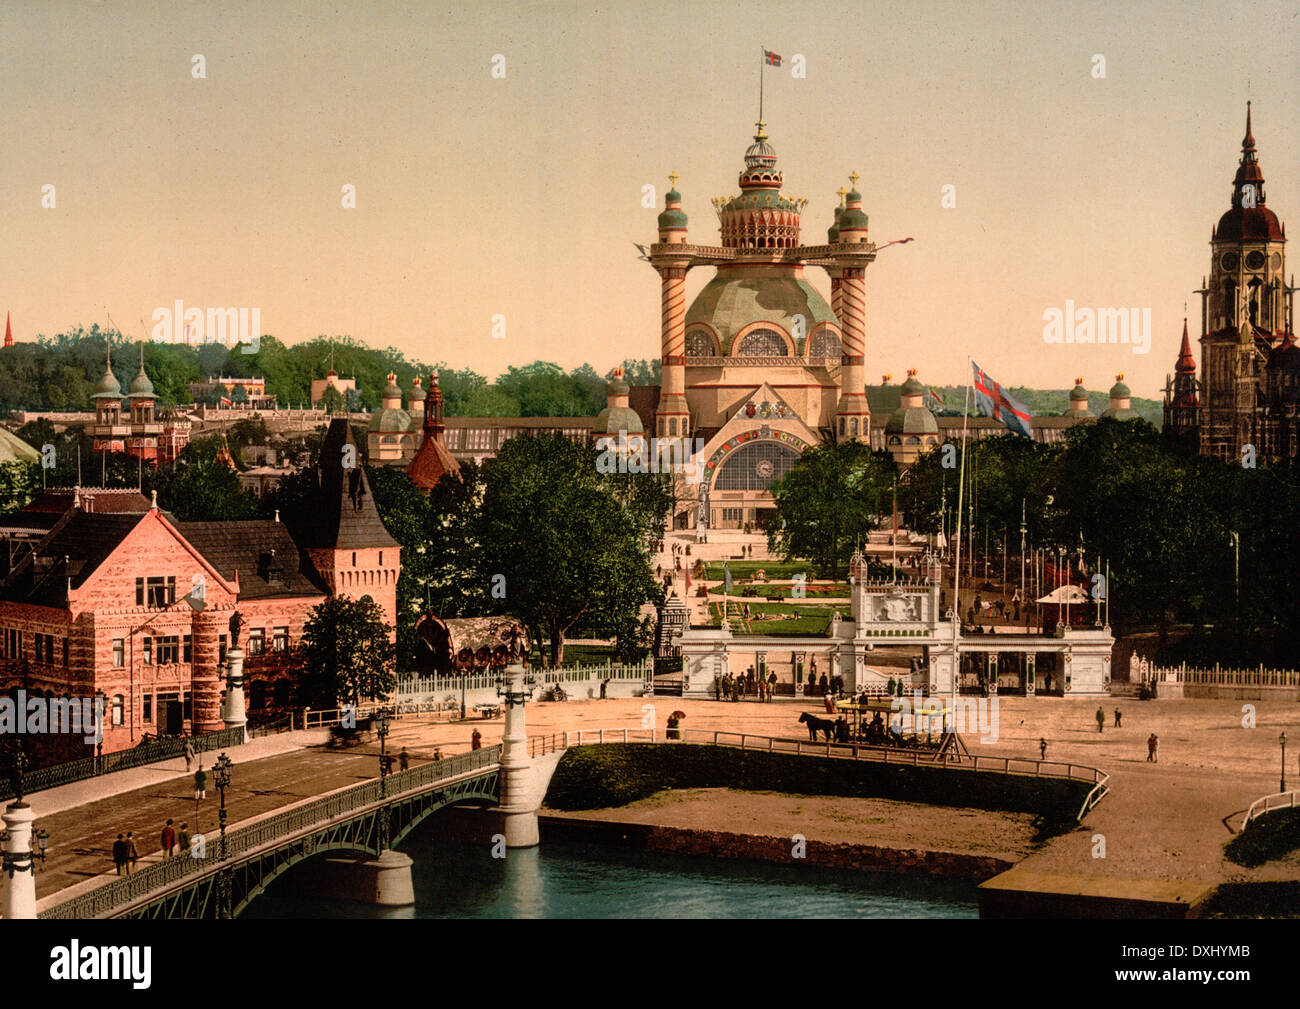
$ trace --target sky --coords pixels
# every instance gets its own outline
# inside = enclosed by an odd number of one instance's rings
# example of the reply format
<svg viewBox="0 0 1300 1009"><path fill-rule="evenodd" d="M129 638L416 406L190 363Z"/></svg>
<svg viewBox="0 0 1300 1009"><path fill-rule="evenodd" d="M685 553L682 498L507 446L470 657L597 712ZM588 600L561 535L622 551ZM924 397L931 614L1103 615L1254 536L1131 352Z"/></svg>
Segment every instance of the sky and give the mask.
<svg viewBox="0 0 1300 1009"><path fill-rule="evenodd" d="M969 356L1005 385L1105 388L1120 371L1137 396L1156 396L1176 357L1184 313L1198 336L1200 280L1208 272L1210 227L1227 208L1250 98L1269 206L1285 221L1300 210L1300 3L767 3L340 3L11 0L0 12L0 191L4 209L0 301L21 341L110 320L130 338L149 338L160 306L258 308L262 331L293 342L336 333L490 376L537 359L607 368L659 353L659 281L632 245L653 243L669 171L677 171L692 242L718 243L711 198L733 194L755 123L763 46L785 57L764 75L764 118L790 195L807 197L802 240L820 245L847 176L856 170L873 241L915 240L883 251L867 273L867 380L915 367L930 384L965 383ZM1151 309L1151 348L1046 344L1044 311L1075 306ZM702 267L687 276L691 296L713 275ZM808 278L829 297L826 274L810 267ZM643 206L643 186L655 186L656 207Z"/></svg>

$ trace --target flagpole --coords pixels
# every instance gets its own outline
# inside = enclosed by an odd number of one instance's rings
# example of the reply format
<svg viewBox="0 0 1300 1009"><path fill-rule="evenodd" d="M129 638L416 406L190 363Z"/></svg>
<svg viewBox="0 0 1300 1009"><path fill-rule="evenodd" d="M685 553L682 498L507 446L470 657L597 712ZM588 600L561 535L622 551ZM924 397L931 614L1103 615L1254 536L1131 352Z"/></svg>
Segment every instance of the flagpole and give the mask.
<svg viewBox="0 0 1300 1009"><path fill-rule="evenodd" d="M963 412L962 448L961 466L959 476L959 496L957 506L955 530L954 597L952 629L953 639L953 663L950 692L955 706L958 690L958 680L960 673L959 635L958 630L961 617L960 596L961 538L961 514L965 484L965 470L971 385L968 383ZM968 358L968 369L971 364Z"/></svg>

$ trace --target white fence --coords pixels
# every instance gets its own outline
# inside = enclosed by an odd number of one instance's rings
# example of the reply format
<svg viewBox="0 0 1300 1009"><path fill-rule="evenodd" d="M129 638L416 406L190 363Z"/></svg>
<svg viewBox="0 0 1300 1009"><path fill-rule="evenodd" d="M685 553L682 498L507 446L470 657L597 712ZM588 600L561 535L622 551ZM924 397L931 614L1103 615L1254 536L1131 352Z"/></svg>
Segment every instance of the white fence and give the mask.
<svg viewBox="0 0 1300 1009"><path fill-rule="evenodd" d="M571 698L600 697L600 686L607 681L606 697L631 697L643 692L653 677L653 664L648 658L638 664L626 665L613 662L569 665L551 669L531 669L539 697L554 683L561 683ZM389 697L390 704L421 703L444 700L452 695L458 702L463 688L467 705L497 701L497 690L500 679L497 673L480 673L462 677L458 675L408 678L400 681Z"/></svg>
<svg viewBox="0 0 1300 1009"><path fill-rule="evenodd" d="M1224 668L1217 664L1213 669L1189 668L1184 664L1178 667L1151 667L1150 676L1157 685L1157 696L1211 699L1300 699L1300 671L1271 669L1261 665L1255 668Z"/></svg>

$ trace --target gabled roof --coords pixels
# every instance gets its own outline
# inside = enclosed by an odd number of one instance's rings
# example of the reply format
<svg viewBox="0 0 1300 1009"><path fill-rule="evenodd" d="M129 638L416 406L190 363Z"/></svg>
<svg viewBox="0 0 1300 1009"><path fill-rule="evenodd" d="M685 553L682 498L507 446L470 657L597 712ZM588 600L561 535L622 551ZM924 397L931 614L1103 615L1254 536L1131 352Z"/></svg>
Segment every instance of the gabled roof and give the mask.
<svg viewBox="0 0 1300 1009"><path fill-rule="evenodd" d="M347 418L332 418L321 449L317 478L320 491L320 505L295 532L295 538L303 548L352 549L395 547L398 543L388 532L380 519L364 470L362 454L354 438ZM353 464L345 468L345 460Z"/></svg>
<svg viewBox="0 0 1300 1009"><path fill-rule="evenodd" d="M207 521L176 523L178 530L224 578L231 582L238 580L240 600L283 596L326 595L327 591L313 567L302 555L285 525L274 520L245 520L241 521ZM278 581L270 581L271 569L277 569L283 577Z"/></svg>
<svg viewBox="0 0 1300 1009"><path fill-rule="evenodd" d="M78 509L69 509L35 548L0 585L0 598L37 605L61 607L66 605L69 585L74 590L82 585L122 543L145 516L138 514L88 513Z"/></svg>

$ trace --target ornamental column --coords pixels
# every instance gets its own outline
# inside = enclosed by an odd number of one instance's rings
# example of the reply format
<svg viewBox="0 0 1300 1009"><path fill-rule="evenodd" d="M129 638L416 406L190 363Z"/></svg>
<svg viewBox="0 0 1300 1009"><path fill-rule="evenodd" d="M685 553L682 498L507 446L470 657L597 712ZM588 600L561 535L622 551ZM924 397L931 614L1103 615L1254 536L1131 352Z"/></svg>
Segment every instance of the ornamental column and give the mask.
<svg viewBox="0 0 1300 1009"><path fill-rule="evenodd" d="M855 246L850 255L848 250L834 256L841 273L839 290L840 306L837 313L842 325L841 394L836 413L836 431L839 439L869 441L870 415L865 393L865 265L874 259L874 253L864 256L859 248L868 245L868 219L861 209L861 195L856 189L857 176L855 172L850 178L856 187L846 195L846 205L837 222L839 246Z"/></svg>
<svg viewBox="0 0 1300 1009"><path fill-rule="evenodd" d="M671 246L685 246L687 239L687 217L681 209L681 194L674 188L678 177L674 171L669 177L673 187L665 196L665 209L658 217L659 243L651 249L651 262L661 277L661 391L656 416L656 434L659 439L689 436L690 420L684 393L685 338L684 333L686 308L685 277L690 264L688 257L673 253Z"/></svg>
<svg viewBox="0 0 1300 1009"><path fill-rule="evenodd" d="M224 728L220 707L220 689L218 669L219 655L219 636L224 629L229 615L227 611L210 607L193 615L192 622L193 648L193 661L191 669L192 714L191 725L193 735L219 731Z"/></svg>
<svg viewBox="0 0 1300 1009"><path fill-rule="evenodd" d="M502 820L502 830L507 848L533 847L539 843L537 811L541 802L534 781L533 761L528 757L525 717L525 672L519 652L514 652L504 672L505 725L500 757L500 804L498 810Z"/></svg>
<svg viewBox="0 0 1300 1009"><path fill-rule="evenodd" d="M3 818L8 837L4 850L6 884L2 918L7 919L36 919L35 865L32 853L32 828L34 813L27 803L20 799L6 807Z"/></svg>

